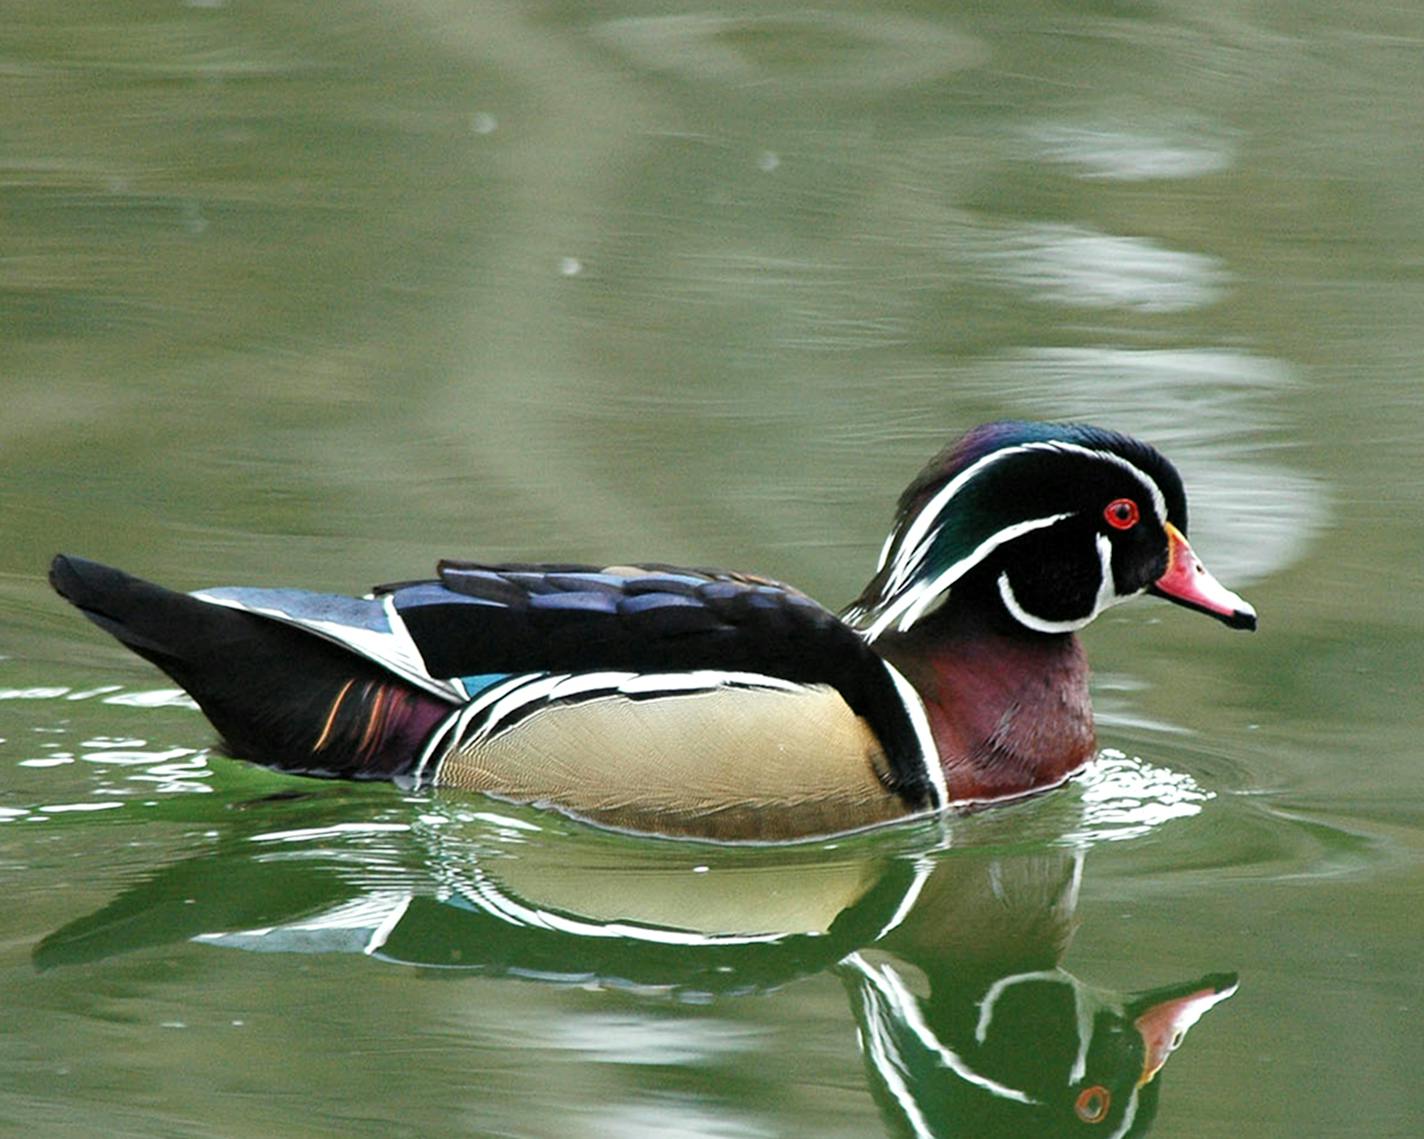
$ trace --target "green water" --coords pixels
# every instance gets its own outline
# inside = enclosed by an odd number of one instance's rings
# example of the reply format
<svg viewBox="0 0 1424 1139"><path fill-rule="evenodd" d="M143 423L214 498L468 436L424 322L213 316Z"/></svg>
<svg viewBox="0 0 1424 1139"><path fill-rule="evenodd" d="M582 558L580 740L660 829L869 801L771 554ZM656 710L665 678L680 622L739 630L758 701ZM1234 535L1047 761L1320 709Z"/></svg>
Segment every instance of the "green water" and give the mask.
<svg viewBox="0 0 1424 1139"><path fill-rule="evenodd" d="M1002 1089L1044 1100L1063 1085L1081 1011L1119 1008L1127 993L1235 972L1240 990L1206 1014L1139 1101L1137 1123L1162 1136L1416 1136L1424 1125L1420 1043L1424 793L1420 772L1424 297L1424 12L1387 3L886 5L414 4L10 3L0 37L0 850L8 903L0 930L0 1134L704 1137L1051 1134ZM1262 613L1253 637L1150 600L1114 610L1087 632L1104 757L1092 775L1060 794L971 818L777 852L642 841L475 799L300 782L218 757L200 714L47 591L42 570L55 549L84 553L173 585L286 584L347 591L427 573L437 556L684 561L761 570L843 604L869 575L898 489L950 435L1003 415L1085 418L1146 436L1177 461L1190 488L1194 547ZM994 1063L975 1052L974 1026L993 1007Z"/></svg>

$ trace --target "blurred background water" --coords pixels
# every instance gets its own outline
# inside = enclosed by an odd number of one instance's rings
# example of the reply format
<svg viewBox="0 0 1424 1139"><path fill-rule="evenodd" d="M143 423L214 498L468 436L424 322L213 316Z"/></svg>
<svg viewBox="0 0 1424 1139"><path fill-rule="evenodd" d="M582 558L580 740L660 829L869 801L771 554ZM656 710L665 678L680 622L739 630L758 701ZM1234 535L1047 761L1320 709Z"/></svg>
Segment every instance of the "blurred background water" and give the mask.
<svg viewBox="0 0 1424 1139"><path fill-rule="evenodd" d="M1424 1115L1419 1034L1424 787L1419 773L1424 305L1424 10L1384 3L796 4L139 2L10 2L0 32L0 847L8 896L0 948L0 1127L28 1135L381 1135L798 1136L1049 1134L1046 1124L975 1122L943 1054L920 1073L889 1028L920 1015L949 1033L981 978L1057 970L1079 1002L1235 971L1241 990L1204 1019L1151 1088L1159 1136L1417 1135ZM995 416L1089 419L1145 436L1179 463L1191 494L1193 545L1262 612L1254 638L1148 601L1112 611L1087 633L1104 756L1094 774L1061 794L954 823L763 855L606 836L532 811L285 779L217 756L204 720L154 672L69 612L42 580L55 549L85 553L171 585L284 584L348 591L428 573L436 558L684 561L761 570L841 605L868 577L898 489L954 433ZM1020 1043L1052 1037L1046 996Z"/></svg>

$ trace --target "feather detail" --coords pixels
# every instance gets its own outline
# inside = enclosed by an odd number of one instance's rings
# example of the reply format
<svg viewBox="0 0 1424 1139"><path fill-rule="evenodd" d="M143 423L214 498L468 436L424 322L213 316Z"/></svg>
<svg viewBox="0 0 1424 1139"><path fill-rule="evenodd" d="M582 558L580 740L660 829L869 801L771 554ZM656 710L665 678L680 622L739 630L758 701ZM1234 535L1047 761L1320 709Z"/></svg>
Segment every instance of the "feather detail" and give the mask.
<svg viewBox="0 0 1424 1139"><path fill-rule="evenodd" d="M526 683L540 701L526 716L488 731L471 723L451 745L433 780L438 784L488 792L515 801L549 806L608 826L729 841L787 839L868 826L911 815L916 810L894 791L888 761L874 733L831 688L780 683L718 683L663 676L645 676L581 693L579 699L549 700L580 678L552 677Z"/></svg>
<svg viewBox="0 0 1424 1139"><path fill-rule="evenodd" d="M284 770L313 775L362 779L389 778L407 772L433 729L448 715L450 706L378 664L340 646L331 632L333 621L320 633L293 622L243 610L229 600L218 602L171 591L93 562L61 555L51 566L51 579L57 590L129 647L157 665L193 696L233 754ZM348 606L347 612L362 614L361 632L368 632L369 610Z"/></svg>

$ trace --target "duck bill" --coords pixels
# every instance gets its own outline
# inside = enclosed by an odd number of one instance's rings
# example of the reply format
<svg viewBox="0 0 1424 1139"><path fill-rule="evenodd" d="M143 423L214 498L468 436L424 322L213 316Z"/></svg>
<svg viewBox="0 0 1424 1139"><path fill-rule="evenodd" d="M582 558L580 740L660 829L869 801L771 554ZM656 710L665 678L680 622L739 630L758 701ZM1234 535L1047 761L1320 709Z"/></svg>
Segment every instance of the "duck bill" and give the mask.
<svg viewBox="0 0 1424 1139"><path fill-rule="evenodd" d="M1232 628L1254 630L1257 626L1257 613L1251 605L1219 583L1196 555L1182 533L1170 523L1165 523L1168 540L1168 569L1149 589L1151 593L1217 618Z"/></svg>
<svg viewBox="0 0 1424 1139"><path fill-rule="evenodd" d="M1235 974L1218 974L1203 978L1189 986L1177 986L1172 990L1161 990L1140 996L1134 1003L1134 1011L1141 1010L1132 1022L1143 1040L1145 1050L1143 1068L1137 1084L1141 1087L1151 1082L1173 1051L1179 1046L1189 1029L1209 1010L1235 993L1238 987Z"/></svg>

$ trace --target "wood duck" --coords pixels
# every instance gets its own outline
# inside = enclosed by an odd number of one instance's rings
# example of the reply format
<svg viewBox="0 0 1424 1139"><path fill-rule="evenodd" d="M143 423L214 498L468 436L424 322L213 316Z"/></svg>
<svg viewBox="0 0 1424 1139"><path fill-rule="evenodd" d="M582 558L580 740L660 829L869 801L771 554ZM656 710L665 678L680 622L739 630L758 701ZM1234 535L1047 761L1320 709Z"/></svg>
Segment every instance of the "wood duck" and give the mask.
<svg viewBox="0 0 1424 1139"><path fill-rule="evenodd" d="M1075 633L1112 605L1147 591L1214 616L1233 628L1255 628L1255 610L1210 575L1187 542L1187 506L1180 476L1155 448L1118 433L1089 426L1004 421L977 427L936 457L905 490L873 578L840 617L789 585L750 574L659 565L485 564L443 560L434 579L383 585L364 598L282 589L227 587L180 594L75 556L57 555L49 579L60 594L191 693L234 756L299 774L464 788L554 808L619 829L728 840L776 841L857 829L919 814L1011 798L1062 784L1092 758L1095 746L1085 657Z"/></svg>

